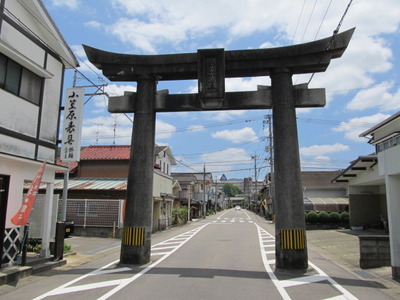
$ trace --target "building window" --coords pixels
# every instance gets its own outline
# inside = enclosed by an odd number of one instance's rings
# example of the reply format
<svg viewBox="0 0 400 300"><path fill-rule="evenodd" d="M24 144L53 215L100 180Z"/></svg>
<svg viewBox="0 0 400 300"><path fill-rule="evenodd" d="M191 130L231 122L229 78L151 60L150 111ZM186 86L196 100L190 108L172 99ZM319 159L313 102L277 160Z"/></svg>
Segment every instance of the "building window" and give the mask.
<svg viewBox="0 0 400 300"><path fill-rule="evenodd" d="M23 67L14 61L1 54L0 55L0 88L5 90L29 101L38 105L39 103L42 85L42 78L29 70Z"/></svg>
<svg viewBox="0 0 400 300"><path fill-rule="evenodd" d="M376 153L381 152L387 149L391 148L395 146L400 145L400 136L397 136L390 139L376 145Z"/></svg>

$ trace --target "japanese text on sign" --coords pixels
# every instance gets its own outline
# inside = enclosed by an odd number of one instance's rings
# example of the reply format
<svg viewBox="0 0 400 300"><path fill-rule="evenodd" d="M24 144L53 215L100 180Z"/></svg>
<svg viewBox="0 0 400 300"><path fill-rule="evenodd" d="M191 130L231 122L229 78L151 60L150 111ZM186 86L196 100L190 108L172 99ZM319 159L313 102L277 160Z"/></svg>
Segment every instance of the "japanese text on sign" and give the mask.
<svg viewBox="0 0 400 300"><path fill-rule="evenodd" d="M84 88L72 88L68 89L67 88L64 113L63 131L62 140L61 150L60 157L63 162L80 161L80 151L81 133L83 113L84 92Z"/></svg>

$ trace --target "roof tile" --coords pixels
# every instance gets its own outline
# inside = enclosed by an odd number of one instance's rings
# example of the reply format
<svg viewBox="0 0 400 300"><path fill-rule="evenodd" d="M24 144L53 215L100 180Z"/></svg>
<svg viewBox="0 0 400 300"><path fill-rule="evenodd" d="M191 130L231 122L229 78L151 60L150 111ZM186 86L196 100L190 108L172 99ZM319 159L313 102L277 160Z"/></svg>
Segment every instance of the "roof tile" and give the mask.
<svg viewBox="0 0 400 300"><path fill-rule="evenodd" d="M130 156L130 145L92 145L85 148L81 151L81 160L129 160Z"/></svg>

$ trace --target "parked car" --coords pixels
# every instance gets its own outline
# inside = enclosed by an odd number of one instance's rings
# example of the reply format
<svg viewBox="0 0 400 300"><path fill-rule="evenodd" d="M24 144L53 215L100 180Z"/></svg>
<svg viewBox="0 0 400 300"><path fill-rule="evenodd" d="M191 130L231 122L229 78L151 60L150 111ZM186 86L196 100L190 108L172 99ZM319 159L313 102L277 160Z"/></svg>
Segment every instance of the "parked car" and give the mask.
<svg viewBox="0 0 400 300"><path fill-rule="evenodd" d="M238 205L236 205L235 208L235 210L240 210L242 208Z"/></svg>
<svg viewBox="0 0 400 300"><path fill-rule="evenodd" d="M74 233L74 221L70 220L66 221L65 222L65 233L64 237L66 238L70 236L70 235Z"/></svg>

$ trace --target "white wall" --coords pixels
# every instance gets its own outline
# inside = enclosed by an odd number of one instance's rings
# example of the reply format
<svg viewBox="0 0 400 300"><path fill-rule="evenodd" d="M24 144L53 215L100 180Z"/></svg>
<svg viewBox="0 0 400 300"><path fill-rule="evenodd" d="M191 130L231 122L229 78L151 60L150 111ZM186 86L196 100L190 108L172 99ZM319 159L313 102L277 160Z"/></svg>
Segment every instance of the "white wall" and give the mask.
<svg viewBox="0 0 400 300"><path fill-rule="evenodd" d="M28 162L25 160L13 158L8 158L4 156L0 156L1 174L10 176L10 182L8 200L9 198L8 205L6 224L6 228L16 227L11 222L11 218L17 213L20 208L23 201L23 190L25 181L32 181L42 163L34 162ZM48 164L47 163L45 171L42 178L42 182L54 182L55 170L59 168Z"/></svg>
<svg viewBox="0 0 400 300"><path fill-rule="evenodd" d="M40 137L41 139L55 143L57 131L56 131L58 120L60 101L62 78L63 71L63 67L61 63L51 56L49 54L47 61L47 69L54 75L52 79L45 81L43 100L43 104L41 120Z"/></svg>
<svg viewBox="0 0 400 300"><path fill-rule="evenodd" d="M0 111L0 126L32 137L36 137L37 126L37 122L39 107L32 103L2 89L0 89L1 108Z"/></svg>
<svg viewBox="0 0 400 300"><path fill-rule="evenodd" d="M392 147L378 153L379 171L380 176L387 175L393 175L400 174L400 145L399 145Z"/></svg>
<svg viewBox="0 0 400 300"><path fill-rule="evenodd" d="M160 197L161 194L168 194L172 195L173 194L172 189L173 182L172 177L168 176L165 175L158 171L154 171L153 188L153 196L156 197Z"/></svg>

